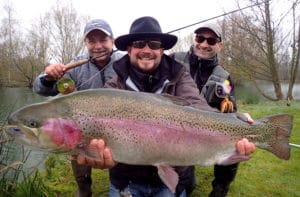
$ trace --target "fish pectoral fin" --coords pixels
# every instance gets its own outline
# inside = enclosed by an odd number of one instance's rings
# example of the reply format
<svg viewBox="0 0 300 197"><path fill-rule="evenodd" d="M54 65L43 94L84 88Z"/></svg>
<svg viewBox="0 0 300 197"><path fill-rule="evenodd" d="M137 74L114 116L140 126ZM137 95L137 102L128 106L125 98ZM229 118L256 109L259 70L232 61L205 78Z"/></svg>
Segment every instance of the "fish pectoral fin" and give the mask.
<svg viewBox="0 0 300 197"><path fill-rule="evenodd" d="M158 174L161 179L166 186L174 193L175 193L177 184L178 184L179 178L177 173L173 167L172 166L164 165L160 165L156 167L158 168Z"/></svg>
<svg viewBox="0 0 300 197"><path fill-rule="evenodd" d="M245 155L237 154L233 154L235 155L232 155L224 160L218 162L217 164L220 165L229 165L237 163L244 161L246 161L250 159L250 157Z"/></svg>
<svg viewBox="0 0 300 197"><path fill-rule="evenodd" d="M86 145L88 146L77 147L78 151L78 155L79 154L87 158L98 161L102 161L103 159L102 155L98 152L97 148L94 146Z"/></svg>

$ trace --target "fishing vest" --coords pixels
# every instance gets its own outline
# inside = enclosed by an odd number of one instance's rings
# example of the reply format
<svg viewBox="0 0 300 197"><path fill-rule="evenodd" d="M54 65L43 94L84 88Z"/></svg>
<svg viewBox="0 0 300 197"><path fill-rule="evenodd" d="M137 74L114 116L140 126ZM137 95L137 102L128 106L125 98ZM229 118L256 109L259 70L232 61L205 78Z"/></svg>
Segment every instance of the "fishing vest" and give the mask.
<svg viewBox="0 0 300 197"><path fill-rule="evenodd" d="M213 102L214 102L216 96L219 97L220 97L215 88L217 83L221 83L228 79L229 75L230 75L222 66L218 65L216 65L211 74L206 82L203 87L200 93L201 94L203 95L209 104ZM172 57L177 61L185 66L191 74L189 58L190 54L189 52L179 52L174 54L170 56ZM195 78L193 75L192 77L195 79Z"/></svg>

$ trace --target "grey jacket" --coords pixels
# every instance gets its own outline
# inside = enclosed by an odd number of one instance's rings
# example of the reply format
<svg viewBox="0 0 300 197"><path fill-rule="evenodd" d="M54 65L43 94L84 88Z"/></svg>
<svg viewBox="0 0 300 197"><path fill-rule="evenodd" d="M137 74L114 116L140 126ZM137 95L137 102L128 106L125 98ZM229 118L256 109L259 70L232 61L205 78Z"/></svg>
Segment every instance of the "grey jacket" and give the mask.
<svg viewBox="0 0 300 197"><path fill-rule="evenodd" d="M69 70L64 76L64 78L71 78L75 83L77 90L81 90L99 88L103 87L104 83L114 75L116 75L112 67L113 62L121 58L124 54L118 51L112 52L111 58L109 62L106 66L105 69L100 72L101 68L99 69L95 64L90 61L87 63ZM46 96L54 96L58 94L56 86L57 81L46 81L44 78L45 74L41 73L35 80L33 86L33 91L41 95ZM89 55L77 56L73 61L76 61L89 58Z"/></svg>

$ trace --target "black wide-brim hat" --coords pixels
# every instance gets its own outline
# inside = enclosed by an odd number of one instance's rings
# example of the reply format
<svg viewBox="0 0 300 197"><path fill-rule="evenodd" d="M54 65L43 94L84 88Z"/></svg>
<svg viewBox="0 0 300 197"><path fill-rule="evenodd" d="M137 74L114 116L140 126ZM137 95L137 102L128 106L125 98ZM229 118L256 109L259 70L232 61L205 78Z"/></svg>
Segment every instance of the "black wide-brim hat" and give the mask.
<svg viewBox="0 0 300 197"><path fill-rule="evenodd" d="M165 33L162 33L161 27L160 26L157 20L152 17L146 16L147 17L142 17L135 20L132 24L130 28L129 34L123 35L116 38L115 42L116 48L122 51L128 50L127 49L127 47L134 41L148 39L159 39L162 43L162 47L166 50L170 49L171 48L176 44L177 40L177 36Z"/></svg>

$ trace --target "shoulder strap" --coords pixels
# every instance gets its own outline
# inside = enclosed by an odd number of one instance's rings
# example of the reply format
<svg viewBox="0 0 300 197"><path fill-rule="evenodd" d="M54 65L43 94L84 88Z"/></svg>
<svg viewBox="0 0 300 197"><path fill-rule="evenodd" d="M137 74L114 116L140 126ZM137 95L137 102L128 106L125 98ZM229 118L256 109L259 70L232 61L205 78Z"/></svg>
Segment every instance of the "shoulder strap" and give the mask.
<svg viewBox="0 0 300 197"><path fill-rule="evenodd" d="M214 76L219 79L217 79L218 81L216 82L222 82L226 80L227 78L228 80L229 74L230 76L229 72L226 71L222 66L218 65L213 69L213 71L211 76ZM213 80L215 79L210 79Z"/></svg>

